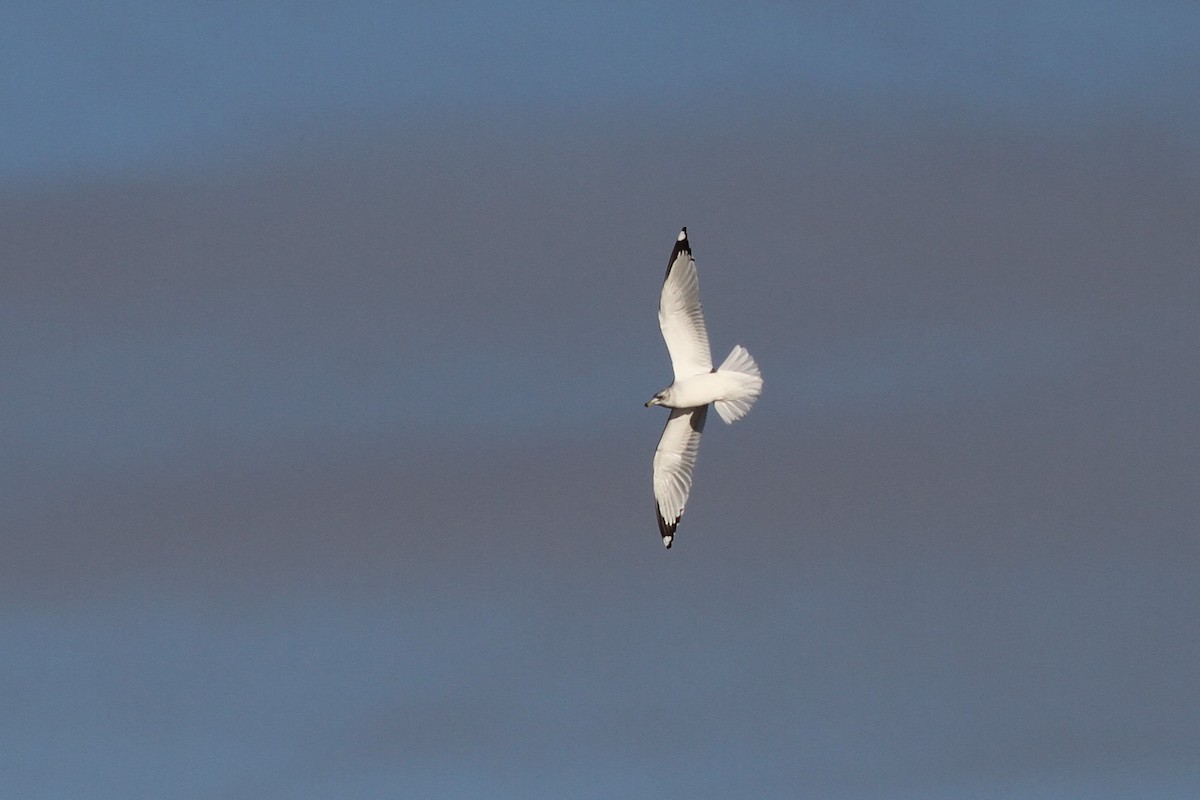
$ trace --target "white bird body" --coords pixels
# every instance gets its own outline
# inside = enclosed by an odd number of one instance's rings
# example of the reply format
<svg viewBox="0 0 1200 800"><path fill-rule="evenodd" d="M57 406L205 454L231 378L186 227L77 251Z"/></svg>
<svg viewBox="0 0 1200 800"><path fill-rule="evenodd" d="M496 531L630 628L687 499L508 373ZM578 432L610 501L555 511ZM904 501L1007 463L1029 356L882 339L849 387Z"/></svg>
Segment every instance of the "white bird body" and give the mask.
<svg viewBox="0 0 1200 800"><path fill-rule="evenodd" d="M714 404L718 413L727 424L744 417L761 394L762 378L756 362L742 346L736 346L720 366L714 370L699 297L698 278L685 227L681 230L670 258L660 300L659 315L660 327L672 361L675 381L646 402L646 406L661 405L672 409L654 457L654 488L658 521L664 545L669 549L690 492L694 467L709 404Z"/></svg>
<svg viewBox="0 0 1200 800"><path fill-rule="evenodd" d="M728 375L716 371L701 374L675 381L662 392L656 404L672 408L692 408L708 404L740 389L740 384Z"/></svg>
<svg viewBox="0 0 1200 800"><path fill-rule="evenodd" d="M723 368L677 380L657 395L650 405L660 405L674 409L694 408L712 403L734 403L750 394L756 396L761 390L761 377L756 373L746 373ZM728 423L736 420L740 415L734 419L725 419ZM726 415L721 413L723 420Z"/></svg>

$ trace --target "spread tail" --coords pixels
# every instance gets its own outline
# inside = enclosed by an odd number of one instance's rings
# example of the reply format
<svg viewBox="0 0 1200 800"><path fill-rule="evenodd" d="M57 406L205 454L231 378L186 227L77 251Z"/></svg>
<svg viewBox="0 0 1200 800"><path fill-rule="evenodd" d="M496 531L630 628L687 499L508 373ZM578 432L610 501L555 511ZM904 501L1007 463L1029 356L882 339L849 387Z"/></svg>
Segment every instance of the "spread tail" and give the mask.
<svg viewBox="0 0 1200 800"><path fill-rule="evenodd" d="M729 355L716 371L730 379L730 390L725 398L714 401L715 408L724 422L730 424L745 416L761 394L763 381L757 363L744 347L738 345L733 348Z"/></svg>

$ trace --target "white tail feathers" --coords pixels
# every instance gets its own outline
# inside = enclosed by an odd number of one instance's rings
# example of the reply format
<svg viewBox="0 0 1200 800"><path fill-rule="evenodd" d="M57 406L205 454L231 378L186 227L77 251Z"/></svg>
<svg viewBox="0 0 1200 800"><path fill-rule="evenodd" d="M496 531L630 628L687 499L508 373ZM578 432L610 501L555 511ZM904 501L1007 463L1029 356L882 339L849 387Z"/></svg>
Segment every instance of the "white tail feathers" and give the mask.
<svg viewBox="0 0 1200 800"><path fill-rule="evenodd" d="M727 396L715 401L714 405L724 423L731 424L745 416L761 394L763 381L757 363L744 347L738 345L733 348L729 355L716 371L729 379L729 390Z"/></svg>

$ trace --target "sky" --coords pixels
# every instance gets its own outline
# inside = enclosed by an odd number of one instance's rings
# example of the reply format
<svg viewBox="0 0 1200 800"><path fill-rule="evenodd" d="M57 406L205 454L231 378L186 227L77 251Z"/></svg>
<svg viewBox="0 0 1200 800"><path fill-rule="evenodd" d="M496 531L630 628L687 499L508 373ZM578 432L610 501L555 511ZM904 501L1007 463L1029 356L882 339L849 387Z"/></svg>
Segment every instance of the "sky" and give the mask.
<svg viewBox="0 0 1200 800"><path fill-rule="evenodd" d="M266 6L132 2L10 4L0 34L0 623L0 794L25 798L882 798L1193 798L1200 794L1200 424L1200 269L1200 51L1200 8L1185 2L1114 3L385 4ZM689 226L715 359L743 343L762 366L765 394L742 422L707 426L692 495L671 552L663 550L654 518L649 464L666 415L642 404L671 379L654 312L665 264L680 225Z"/></svg>

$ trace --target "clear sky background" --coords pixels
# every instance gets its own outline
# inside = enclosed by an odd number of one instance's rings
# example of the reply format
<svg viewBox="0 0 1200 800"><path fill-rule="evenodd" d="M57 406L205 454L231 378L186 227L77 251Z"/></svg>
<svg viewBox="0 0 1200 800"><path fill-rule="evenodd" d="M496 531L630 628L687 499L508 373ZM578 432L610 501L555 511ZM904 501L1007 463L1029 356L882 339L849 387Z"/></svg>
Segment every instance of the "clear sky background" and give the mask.
<svg viewBox="0 0 1200 800"><path fill-rule="evenodd" d="M1194 798L1200 795L1200 47L1200 7L1192 3L404 4L8 3L0 39L0 795L31 800L446 798ZM671 378L654 311L666 260L680 225L689 225L716 359L742 342L763 366L764 397L736 427L710 423L676 547L664 552L654 522L649 463L666 414L641 404Z"/></svg>

